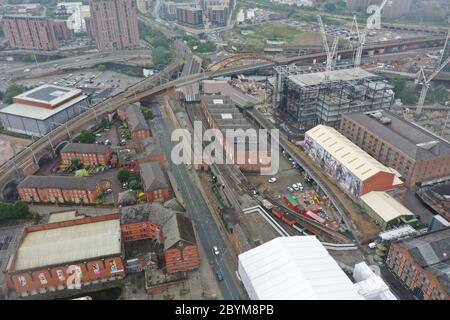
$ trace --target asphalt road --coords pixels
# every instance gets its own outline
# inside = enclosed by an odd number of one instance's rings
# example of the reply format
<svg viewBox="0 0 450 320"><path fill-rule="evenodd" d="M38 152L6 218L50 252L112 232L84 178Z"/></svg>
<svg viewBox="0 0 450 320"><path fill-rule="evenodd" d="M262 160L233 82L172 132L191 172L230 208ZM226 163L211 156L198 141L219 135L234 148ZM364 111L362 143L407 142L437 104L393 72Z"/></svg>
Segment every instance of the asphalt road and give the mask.
<svg viewBox="0 0 450 320"><path fill-rule="evenodd" d="M232 274L236 270L229 270L223 259L227 247L225 243L206 203L197 187L193 182L185 165L176 165L170 160L170 156L172 148L172 143L170 139L170 132L162 117L160 109L154 105L153 110L155 117L152 123L152 130L161 140L161 144L165 150L168 161L168 168L174 176L177 182L186 205L187 212L191 217L196 228L198 236L204 248L210 263L213 266L214 272L221 271L223 275L223 280L218 282L218 284L224 298L228 300L234 300L240 298L239 290L236 286L232 278ZM215 256L212 250L213 246L217 246L220 252L220 256Z"/></svg>

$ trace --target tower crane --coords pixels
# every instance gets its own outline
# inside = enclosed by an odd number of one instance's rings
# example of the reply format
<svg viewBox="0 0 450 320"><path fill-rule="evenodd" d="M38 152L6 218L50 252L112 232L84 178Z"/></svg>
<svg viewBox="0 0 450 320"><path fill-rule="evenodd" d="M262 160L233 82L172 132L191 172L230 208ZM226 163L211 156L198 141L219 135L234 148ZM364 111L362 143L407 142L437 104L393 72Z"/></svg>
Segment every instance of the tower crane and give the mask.
<svg viewBox="0 0 450 320"><path fill-rule="evenodd" d="M326 61L326 65L325 80L329 80L329 74L332 69L333 69L334 63L334 56L336 56L339 39L338 37L335 37L332 45L331 50L328 44L325 28L320 15L317 16L317 17L320 28L320 32L322 37L323 42L323 46L324 46L327 58Z"/></svg>
<svg viewBox="0 0 450 320"><path fill-rule="evenodd" d="M353 20L352 29L353 31L353 25L355 26L355 30L357 34L358 40L358 47L355 54L354 61L354 65L355 67L359 67L361 63L362 55L364 46L366 42L366 38L367 30L359 30L358 24L356 16L354 16Z"/></svg>
<svg viewBox="0 0 450 320"><path fill-rule="evenodd" d="M434 72L434 73L427 78L424 71L423 67L421 67L419 75L419 82L422 86L422 88L416 111L417 116L421 114L430 85L431 81L450 63L450 55ZM420 82L420 78L422 78L422 82Z"/></svg>

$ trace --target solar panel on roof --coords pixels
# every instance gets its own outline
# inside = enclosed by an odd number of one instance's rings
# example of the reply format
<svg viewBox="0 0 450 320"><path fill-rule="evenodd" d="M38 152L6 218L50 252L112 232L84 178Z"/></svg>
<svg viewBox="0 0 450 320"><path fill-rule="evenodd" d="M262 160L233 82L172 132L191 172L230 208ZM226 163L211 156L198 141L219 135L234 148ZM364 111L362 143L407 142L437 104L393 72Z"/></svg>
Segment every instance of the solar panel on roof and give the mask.
<svg viewBox="0 0 450 320"><path fill-rule="evenodd" d="M50 87L45 87L38 90L30 93L25 96L28 98L49 102L60 97L61 96L69 92L70 92L70 90L54 87L48 86Z"/></svg>

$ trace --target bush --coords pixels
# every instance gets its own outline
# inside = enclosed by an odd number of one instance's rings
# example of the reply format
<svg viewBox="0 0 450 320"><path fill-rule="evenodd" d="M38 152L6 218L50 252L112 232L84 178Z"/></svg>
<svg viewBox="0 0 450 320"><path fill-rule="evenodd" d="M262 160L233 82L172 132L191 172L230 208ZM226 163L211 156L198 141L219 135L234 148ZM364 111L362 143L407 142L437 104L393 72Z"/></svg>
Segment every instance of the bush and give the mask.
<svg viewBox="0 0 450 320"><path fill-rule="evenodd" d="M85 169L79 169L81 170L77 170L75 174L75 176L80 177L85 177L89 176L89 174L87 170Z"/></svg>
<svg viewBox="0 0 450 320"><path fill-rule="evenodd" d="M27 203L20 201L19 201L11 203L12 202L0 202L0 221L12 220L17 219L23 219L27 217L30 213L29 211L29 207Z"/></svg>
<svg viewBox="0 0 450 320"><path fill-rule="evenodd" d="M81 143L93 143L95 140L95 134L88 130L82 130L79 136L78 137L78 141Z"/></svg>
<svg viewBox="0 0 450 320"><path fill-rule="evenodd" d="M10 104L12 103L12 99L13 97L22 93L28 89L24 86L19 84L13 84L9 86L8 86L3 95L3 102L6 104Z"/></svg>
<svg viewBox="0 0 450 320"><path fill-rule="evenodd" d="M130 177L130 170L126 168L121 168L123 169L118 170L117 175L117 179L122 182L128 181L128 180Z"/></svg>

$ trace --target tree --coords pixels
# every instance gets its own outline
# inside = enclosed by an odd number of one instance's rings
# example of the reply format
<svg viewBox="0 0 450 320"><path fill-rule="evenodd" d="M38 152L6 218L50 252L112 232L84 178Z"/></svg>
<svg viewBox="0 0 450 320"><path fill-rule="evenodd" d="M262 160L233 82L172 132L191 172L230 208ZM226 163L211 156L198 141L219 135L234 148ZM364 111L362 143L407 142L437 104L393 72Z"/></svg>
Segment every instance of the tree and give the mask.
<svg viewBox="0 0 450 320"><path fill-rule="evenodd" d="M173 53L167 49L166 49L162 47L157 47L153 49L152 53L152 57L153 63L156 68L161 69L168 64L173 57Z"/></svg>
<svg viewBox="0 0 450 320"><path fill-rule="evenodd" d="M25 218L30 214L29 209L29 207L27 203L20 201L16 201L18 202L0 202L0 221L3 221L17 219L21 219Z"/></svg>
<svg viewBox="0 0 450 320"><path fill-rule="evenodd" d="M133 190L136 190L140 188L140 183L136 180L132 179L134 180L130 180L128 184L129 188Z"/></svg>
<svg viewBox="0 0 450 320"><path fill-rule="evenodd" d="M71 158L70 161L70 168L73 170L77 170L80 166L80 160L77 158Z"/></svg>
<svg viewBox="0 0 450 320"><path fill-rule="evenodd" d="M106 66L102 64L98 66L97 69L98 71L102 72L106 70Z"/></svg>
<svg viewBox="0 0 450 320"><path fill-rule="evenodd" d="M28 89L24 86L19 84L13 84L9 86L8 87L4 93L3 98L3 102L6 104L11 104L12 102L12 98L22 93Z"/></svg>
<svg viewBox="0 0 450 320"><path fill-rule="evenodd" d="M104 128L108 128L110 127L110 123L108 119L104 117L102 119L101 117L100 125Z"/></svg>
<svg viewBox="0 0 450 320"><path fill-rule="evenodd" d="M117 173L117 179L122 182L128 181L129 177L130 177L130 173L129 169L125 168L121 168Z"/></svg>
<svg viewBox="0 0 450 320"><path fill-rule="evenodd" d="M336 4L332 3L326 3L324 7L326 11L331 12L332 12L336 11L337 7L336 8Z"/></svg>
<svg viewBox="0 0 450 320"><path fill-rule="evenodd" d="M88 130L82 130L79 136L78 137L78 141L81 143L93 143L95 140L95 134Z"/></svg>
<svg viewBox="0 0 450 320"><path fill-rule="evenodd" d="M150 108L143 106L141 106L141 110L143 114L145 119L148 120L150 120L154 118L154 116Z"/></svg>
<svg viewBox="0 0 450 320"><path fill-rule="evenodd" d="M75 174L75 176L80 177L85 177L89 176L89 174L87 170L85 169L79 169L81 170L77 170Z"/></svg>

